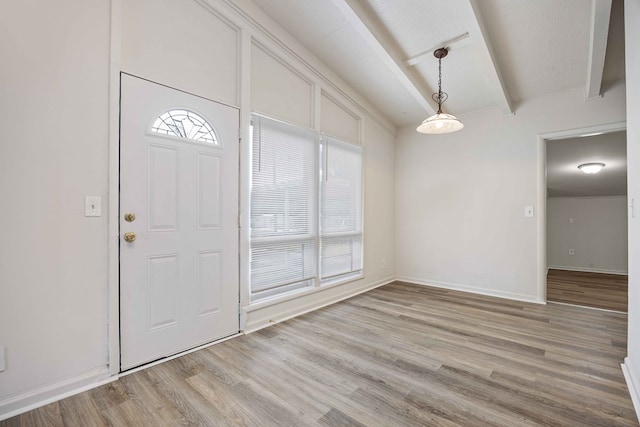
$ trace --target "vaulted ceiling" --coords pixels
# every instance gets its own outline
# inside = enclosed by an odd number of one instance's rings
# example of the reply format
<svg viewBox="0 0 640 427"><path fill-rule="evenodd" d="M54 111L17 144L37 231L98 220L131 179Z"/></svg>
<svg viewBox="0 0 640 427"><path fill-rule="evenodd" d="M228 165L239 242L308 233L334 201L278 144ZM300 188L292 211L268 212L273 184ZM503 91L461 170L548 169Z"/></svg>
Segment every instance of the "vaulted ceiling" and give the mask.
<svg viewBox="0 0 640 427"><path fill-rule="evenodd" d="M615 81L624 79L624 49L623 0L538 0L532 1L490 0L253 0L255 4L384 113L396 126L417 125L425 118L433 114L436 106L430 95L437 90L438 67L432 51L445 45L451 51L443 61L442 87L450 97L442 109L457 115L483 108L496 107L504 114L516 113L522 102L557 91L584 88L585 99L600 96Z"/></svg>

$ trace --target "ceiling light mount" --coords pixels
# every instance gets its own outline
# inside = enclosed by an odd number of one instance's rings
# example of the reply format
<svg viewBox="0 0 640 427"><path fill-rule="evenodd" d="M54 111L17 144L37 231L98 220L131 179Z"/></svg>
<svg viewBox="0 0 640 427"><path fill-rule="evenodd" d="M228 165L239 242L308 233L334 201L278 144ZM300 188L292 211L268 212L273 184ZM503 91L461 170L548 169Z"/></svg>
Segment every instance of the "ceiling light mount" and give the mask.
<svg viewBox="0 0 640 427"><path fill-rule="evenodd" d="M464 126L461 121L454 116L442 112L442 105L448 98L448 94L442 91L441 85L442 77L442 67L441 63L442 59L448 55L448 49L445 47L436 49L433 53L438 60L438 92L432 94L432 98L438 105L438 109L436 115L430 117L423 121L421 125L416 130L421 133L432 134L438 134L454 132L463 128Z"/></svg>
<svg viewBox="0 0 640 427"><path fill-rule="evenodd" d="M437 59L441 59L447 56L448 52L448 49L443 47L444 48L439 48L434 51L434 55Z"/></svg>
<svg viewBox="0 0 640 427"><path fill-rule="evenodd" d="M605 164L600 162L593 162L591 163L585 163L578 166L578 168L582 171L587 174L594 174L600 172L605 166Z"/></svg>

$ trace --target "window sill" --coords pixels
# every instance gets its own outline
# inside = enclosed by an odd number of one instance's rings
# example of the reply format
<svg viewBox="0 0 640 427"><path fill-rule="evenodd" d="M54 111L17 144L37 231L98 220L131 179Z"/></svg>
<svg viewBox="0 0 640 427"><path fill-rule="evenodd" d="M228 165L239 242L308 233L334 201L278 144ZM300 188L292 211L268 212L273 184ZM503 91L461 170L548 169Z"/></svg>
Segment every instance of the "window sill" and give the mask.
<svg viewBox="0 0 640 427"><path fill-rule="evenodd" d="M244 309L249 311L266 307L284 302L305 296L314 294L335 287L359 280L363 279L364 275L363 270L355 273L333 279L323 282L319 285L313 287L296 290L271 297L265 298L261 300L249 303Z"/></svg>

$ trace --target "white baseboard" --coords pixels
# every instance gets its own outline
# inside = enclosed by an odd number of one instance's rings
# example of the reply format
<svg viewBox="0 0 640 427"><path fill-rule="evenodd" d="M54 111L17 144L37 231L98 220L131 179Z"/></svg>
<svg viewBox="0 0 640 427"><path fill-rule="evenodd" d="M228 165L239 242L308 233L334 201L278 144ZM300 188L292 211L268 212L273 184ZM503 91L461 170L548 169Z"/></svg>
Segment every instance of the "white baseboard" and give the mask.
<svg viewBox="0 0 640 427"><path fill-rule="evenodd" d="M632 366L629 362L629 358L627 356L624 362L621 366L634 407L638 419L640 419L640 378L633 372Z"/></svg>
<svg viewBox="0 0 640 427"><path fill-rule="evenodd" d="M446 289L466 292L488 296L501 298L520 301L541 304L546 304L546 301L539 299L537 296L504 291L500 291L472 286L438 281L427 280L404 276L399 276L396 280L410 283L420 285Z"/></svg>
<svg viewBox="0 0 640 427"><path fill-rule="evenodd" d="M327 306L392 282L396 280L394 277L388 277L372 283L360 284L353 286L353 282L342 285L329 288L322 292L317 292L309 294L302 294L297 298L288 299L281 302L276 301L271 305L255 308L248 306L243 308L243 314L245 319L244 332L249 333L262 329L273 324L278 323Z"/></svg>
<svg viewBox="0 0 640 427"><path fill-rule="evenodd" d="M547 270L563 270L580 272L597 273L619 275L628 275L628 271L616 270L598 269L594 268L580 267L564 266L560 266L550 265Z"/></svg>
<svg viewBox="0 0 640 427"><path fill-rule="evenodd" d="M85 372L56 382L43 385L18 394L11 395L0 400L0 421L10 418L28 411L99 386L106 384L117 379L118 376L109 377L108 366L103 366Z"/></svg>

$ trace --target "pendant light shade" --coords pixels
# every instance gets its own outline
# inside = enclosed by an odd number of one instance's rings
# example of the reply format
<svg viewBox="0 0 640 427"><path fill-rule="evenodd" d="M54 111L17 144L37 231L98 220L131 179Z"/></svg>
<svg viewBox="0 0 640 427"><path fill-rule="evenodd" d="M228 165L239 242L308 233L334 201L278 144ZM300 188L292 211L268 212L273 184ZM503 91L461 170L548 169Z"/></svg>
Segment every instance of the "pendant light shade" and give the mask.
<svg viewBox="0 0 640 427"><path fill-rule="evenodd" d="M444 113L442 111L442 105L448 97L448 93L442 92L441 85L441 59L448 55L448 51L446 48L439 48L434 51L434 56L438 59L439 65L439 69L438 92L433 94L432 98L438 105L438 110L436 114L424 120L416 130L421 133L430 134L441 134L454 132L459 130L464 127L463 123L453 115Z"/></svg>
<svg viewBox="0 0 640 427"><path fill-rule="evenodd" d="M428 134L440 134L454 132L463 128L464 126L462 122L454 116L446 113L438 113L426 119L425 119L417 129L418 132Z"/></svg>

